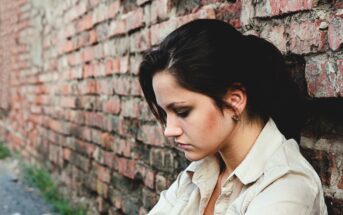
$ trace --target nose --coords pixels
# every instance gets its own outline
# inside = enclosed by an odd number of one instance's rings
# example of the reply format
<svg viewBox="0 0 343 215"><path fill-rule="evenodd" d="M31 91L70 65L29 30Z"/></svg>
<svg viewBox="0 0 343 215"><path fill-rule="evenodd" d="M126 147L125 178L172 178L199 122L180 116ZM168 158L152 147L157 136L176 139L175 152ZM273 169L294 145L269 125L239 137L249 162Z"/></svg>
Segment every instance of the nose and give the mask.
<svg viewBox="0 0 343 215"><path fill-rule="evenodd" d="M180 136L182 134L182 130L180 126L174 121L176 120L170 119L169 120L167 116L166 128L165 126L164 135L167 137L173 137Z"/></svg>

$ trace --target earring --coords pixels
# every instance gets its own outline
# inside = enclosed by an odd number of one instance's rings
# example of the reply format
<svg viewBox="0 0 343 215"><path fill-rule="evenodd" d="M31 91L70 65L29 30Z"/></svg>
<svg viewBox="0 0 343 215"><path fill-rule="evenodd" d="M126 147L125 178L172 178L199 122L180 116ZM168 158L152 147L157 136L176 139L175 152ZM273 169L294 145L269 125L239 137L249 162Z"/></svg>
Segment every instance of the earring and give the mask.
<svg viewBox="0 0 343 215"><path fill-rule="evenodd" d="M237 115L233 115L232 117L233 121L237 122L240 121L240 117Z"/></svg>

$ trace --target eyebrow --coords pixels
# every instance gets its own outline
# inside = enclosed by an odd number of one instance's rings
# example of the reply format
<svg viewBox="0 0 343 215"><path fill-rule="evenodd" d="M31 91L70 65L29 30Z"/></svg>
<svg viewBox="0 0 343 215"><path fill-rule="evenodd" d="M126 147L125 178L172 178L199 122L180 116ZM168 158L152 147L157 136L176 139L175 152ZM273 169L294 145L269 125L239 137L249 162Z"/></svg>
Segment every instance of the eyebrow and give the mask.
<svg viewBox="0 0 343 215"><path fill-rule="evenodd" d="M167 105L166 108L168 109L172 109L176 108L177 103L178 104L187 103L184 101L180 101L182 102L173 102Z"/></svg>

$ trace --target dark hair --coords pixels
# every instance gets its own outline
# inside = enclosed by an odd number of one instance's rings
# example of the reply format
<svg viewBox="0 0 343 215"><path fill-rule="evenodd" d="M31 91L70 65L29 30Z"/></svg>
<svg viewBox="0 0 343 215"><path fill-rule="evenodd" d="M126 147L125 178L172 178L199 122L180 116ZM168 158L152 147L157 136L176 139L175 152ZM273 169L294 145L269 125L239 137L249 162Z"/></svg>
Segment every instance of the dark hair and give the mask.
<svg viewBox="0 0 343 215"><path fill-rule="evenodd" d="M285 68L283 56L277 48L269 42L256 36L251 35L245 36L228 24L220 20L208 19L198 19L183 25L172 32L156 47L145 52L139 68L139 79L144 95L153 114L161 123L165 125L166 114L157 104L152 85L152 78L157 72L168 71L174 76L179 84L186 89L206 95L213 99L219 109L230 108L230 104L224 103L223 98L229 89L236 88L244 89L247 95L247 101L246 112L250 120L258 119L266 123L270 116L275 121L279 129L288 139L293 138L299 142L303 118L303 98L297 86L291 79Z"/></svg>

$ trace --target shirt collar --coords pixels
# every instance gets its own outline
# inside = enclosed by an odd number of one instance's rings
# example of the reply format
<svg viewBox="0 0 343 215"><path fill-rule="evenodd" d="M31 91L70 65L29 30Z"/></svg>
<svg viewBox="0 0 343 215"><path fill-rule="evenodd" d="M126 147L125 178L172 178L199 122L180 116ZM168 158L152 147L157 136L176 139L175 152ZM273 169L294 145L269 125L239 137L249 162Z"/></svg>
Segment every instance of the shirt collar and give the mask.
<svg viewBox="0 0 343 215"><path fill-rule="evenodd" d="M271 117L268 121L257 138L254 144L247 155L244 159L234 171L234 173L240 180L245 185L253 182L257 180L263 173L267 162L278 148L279 148L285 139L284 135L279 131L275 123Z"/></svg>
<svg viewBox="0 0 343 215"><path fill-rule="evenodd" d="M285 139L284 135L279 131L275 123L271 117L268 121L257 138L254 144L242 162L238 166L231 175L235 174L244 185L251 183L257 180L263 173L266 162L270 159L271 156L279 147ZM186 172L192 177L192 181L205 180L209 177L213 178L217 178L219 174L219 162L215 155L212 155L198 161L194 161L186 168Z"/></svg>

